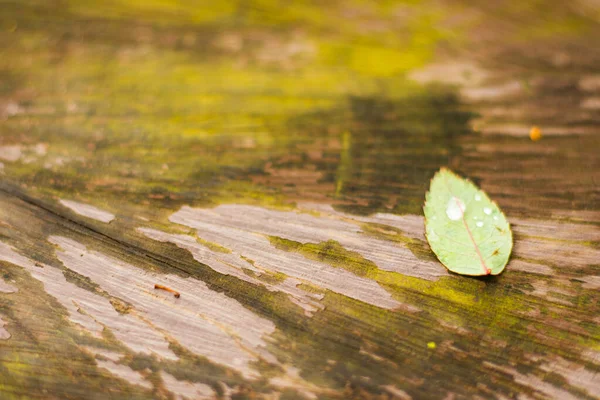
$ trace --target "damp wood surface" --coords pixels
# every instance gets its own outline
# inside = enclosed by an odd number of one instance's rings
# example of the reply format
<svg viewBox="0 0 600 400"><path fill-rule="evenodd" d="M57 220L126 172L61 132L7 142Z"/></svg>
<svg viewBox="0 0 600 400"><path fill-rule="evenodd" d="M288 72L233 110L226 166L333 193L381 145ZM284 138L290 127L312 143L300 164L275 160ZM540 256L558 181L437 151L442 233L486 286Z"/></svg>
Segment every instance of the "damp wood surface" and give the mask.
<svg viewBox="0 0 600 400"><path fill-rule="evenodd" d="M0 0L0 399L600 399L600 46L600 10L595 0L499 2L488 5L459 1L281 1ZM496 202L512 227L514 246L510 261L501 275L477 278L452 274L438 261L426 242L422 207L430 180L442 166L472 180Z"/></svg>

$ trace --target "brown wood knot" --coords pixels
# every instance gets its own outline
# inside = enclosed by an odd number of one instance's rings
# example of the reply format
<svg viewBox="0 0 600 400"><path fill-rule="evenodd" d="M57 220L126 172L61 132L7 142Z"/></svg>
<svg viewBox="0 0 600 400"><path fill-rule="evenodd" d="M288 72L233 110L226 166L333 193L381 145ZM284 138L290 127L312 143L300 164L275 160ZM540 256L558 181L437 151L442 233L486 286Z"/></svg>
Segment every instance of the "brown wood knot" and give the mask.
<svg viewBox="0 0 600 400"><path fill-rule="evenodd" d="M180 294L179 292L172 289L163 285L157 284L155 284L154 287L155 289L159 289L164 290L168 292L173 293L174 297L179 298L180 298Z"/></svg>

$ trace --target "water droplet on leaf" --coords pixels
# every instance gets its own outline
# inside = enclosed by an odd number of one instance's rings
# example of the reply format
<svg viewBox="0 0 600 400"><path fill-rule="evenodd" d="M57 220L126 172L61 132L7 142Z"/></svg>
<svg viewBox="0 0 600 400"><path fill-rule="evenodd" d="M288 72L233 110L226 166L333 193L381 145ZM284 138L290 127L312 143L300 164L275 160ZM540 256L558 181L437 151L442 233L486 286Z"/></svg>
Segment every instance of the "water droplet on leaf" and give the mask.
<svg viewBox="0 0 600 400"><path fill-rule="evenodd" d="M436 241L440 238L438 236L433 229L428 231L427 236L428 240L432 241Z"/></svg>
<svg viewBox="0 0 600 400"><path fill-rule="evenodd" d="M465 210L465 206L464 202L460 199L456 197L452 196L449 201L446 208L446 213L449 219L456 221L461 219L463 215Z"/></svg>

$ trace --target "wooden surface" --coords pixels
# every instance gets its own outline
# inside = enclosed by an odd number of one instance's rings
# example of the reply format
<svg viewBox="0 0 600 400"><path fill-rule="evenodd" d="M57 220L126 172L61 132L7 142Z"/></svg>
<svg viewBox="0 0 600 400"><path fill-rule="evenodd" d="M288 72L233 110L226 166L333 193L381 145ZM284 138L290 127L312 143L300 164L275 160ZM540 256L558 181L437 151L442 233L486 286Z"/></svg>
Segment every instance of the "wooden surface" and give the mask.
<svg viewBox="0 0 600 400"><path fill-rule="evenodd" d="M597 1L503 2L475 6L463 1L377 2L88 0L0 1L0 398L5 399L203 399L600 399L600 57L600 13ZM503 209L514 231L514 255L501 276L478 279L450 274L434 257L423 236L422 204L431 176L444 165L478 183ZM535 142L528 135L536 125L543 137Z"/></svg>

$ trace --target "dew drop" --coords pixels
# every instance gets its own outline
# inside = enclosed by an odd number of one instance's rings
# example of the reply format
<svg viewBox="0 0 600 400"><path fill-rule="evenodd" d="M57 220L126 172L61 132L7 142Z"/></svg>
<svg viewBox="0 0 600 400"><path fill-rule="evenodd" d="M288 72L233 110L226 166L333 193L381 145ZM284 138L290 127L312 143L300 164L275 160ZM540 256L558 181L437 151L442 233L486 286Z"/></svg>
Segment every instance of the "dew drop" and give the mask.
<svg viewBox="0 0 600 400"><path fill-rule="evenodd" d="M433 229L432 229L428 231L427 237L429 241L436 241L440 238L438 236Z"/></svg>
<svg viewBox="0 0 600 400"><path fill-rule="evenodd" d="M475 198L476 201L481 201L481 196L478 194L476 194L474 198Z"/></svg>
<svg viewBox="0 0 600 400"><path fill-rule="evenodd" d="M490 215L492 211L490 208L486 207L484 207L483 210L486 215Z"/></svg>
<svg viewBox="0 0 600 400"><path fill-rule="evenodd" d="M461 219L463 215L465 210L465 206L464 202L460 199L456 197L452 197L449 201L446 209L446 213L449 219L455 221Z"/></svg>
<svg viewBox="0 0 600 400"><path fill-rule="evenodd" d="M483 227L484 223L482 221L478 221L477 223L476 221L476 226L479 227Z"/></svg>

